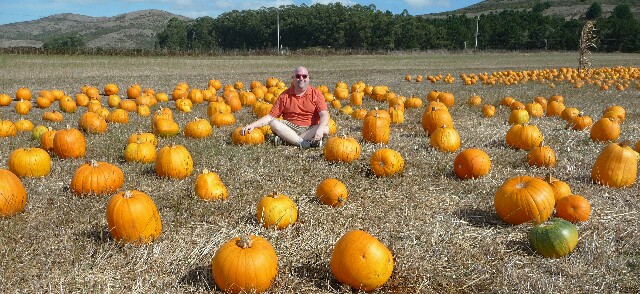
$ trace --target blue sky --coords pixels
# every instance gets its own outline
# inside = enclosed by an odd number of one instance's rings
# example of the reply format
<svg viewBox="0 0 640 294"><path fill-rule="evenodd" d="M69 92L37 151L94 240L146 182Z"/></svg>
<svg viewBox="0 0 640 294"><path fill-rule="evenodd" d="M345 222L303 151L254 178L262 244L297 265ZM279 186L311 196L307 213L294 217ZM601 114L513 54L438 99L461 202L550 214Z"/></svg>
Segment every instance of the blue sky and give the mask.
<svg viewBox="0 0 640 294"><path fill-rule="evenodd" d="M405 9L412 15L416 15L453 10L481 2L480 0L380 0L376 1L370 0L346 0L340 1L318 0L279 0L265 1L247 0L241 1L231 0L97 0L0 0L0 24L4 24L34 20L51 15L61 13L72 13L91 16L113 16L134 11L148 9L158 9L193 18L204 16L216 17L222 13L233 10L258 9L262 7L271 7L279 5L303 4L310 5L317 3L325 4L339 2L345 5L352 5L356 4L367 5L374 4L378 10L389 11L395 14L401 13Z"/></svg>

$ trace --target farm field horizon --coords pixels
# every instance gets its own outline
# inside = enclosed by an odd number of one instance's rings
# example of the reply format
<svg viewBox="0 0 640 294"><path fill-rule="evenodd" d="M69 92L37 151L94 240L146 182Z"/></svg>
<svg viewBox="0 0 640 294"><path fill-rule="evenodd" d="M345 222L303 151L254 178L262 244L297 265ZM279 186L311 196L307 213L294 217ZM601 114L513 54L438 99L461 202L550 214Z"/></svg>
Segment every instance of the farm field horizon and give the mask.
<svg viewBox="0 0 640 294"><path fill-rule="evenodd" d="M343 56L261 56L149 57L0 55L0 93L14 97L19 88L28 87L33 94L34 107L22 116L13 109L17 101L0 108L0 119L15 122L23 119L58 130L76 128L87 107L79 106L75 112L63 112L62 122L43 121L43 113L60 109L57 101L46 109L34 104L40 90L61 90L72 98L87 84L102 92L106 84L117 84L120 98L126 101L127 89L134 84L170 95L169 100L150 106L151 115L146 117L130 111L128 123L108 123L105 133L85 134L87 154L79 159L63 159L51 153L51 172L43 177L21 177L28 196L24 212L0 219L1 292L160 292L205 293L220 292L211 273L211 261L218 248L231 239L249 233L270 241L278 255L278 274L268 293L352 293L350 287L335 280L329 264L335 242L349 230L363 230L375 237L393 253L394 268L390 279L373 293L468 293L472 292L635 293L640 292L640 191L637 180L627 188L613 188L594 183L590 174L597 157L609 143L591 141L589 130L575 131L559 116L530 117L529 124L537 126L558 159L554 167L537 167L527 164L527 151L513 148L506 143L511 108L499 105L506 96L526 104L538 97L563 96L565 107L572 107L597 121L608 106L619 105L627 111L617 142L629 140L633 149L640 140L640 54L591 54L592 69L621 68L636 74L623 89L616 89L616 80L607 91L592 83L576 87L565 78L539 81L530 79L509 83L464 85L460 75L575 69L578 64L578 52L419 53ZM332 94L338 83L383 86L400 96L421 98L422 107L404 109L404 122L391 124L388 144L363 142L362 122L330 105L330 114L338 129L332 136L352 137L360 143L361 155L351 163L327 162L322 147L302 150L292 146L235 145L230 136L235 129L258 119L249 105L234 112L235 124L214 128L211 135L201 139L185 137L183 128L197 117L209 120L208 102L194 103L190 112L179 111L170 96L179 83L205 90L212 79L231 86L240 80L248 90L250 83L274 77L289 85L291 73L298 65L308 68L312 86L326 85ZM592 205L589 220L575 224L579 235L577 247L566 257L547 259L533 250L527 238L534 223L508 224L495 212L494 196L504 181L517 176L544 177L549 174L569 184L572 193L582 195ZM148 194L156 205L163 223L160 238L147 245L120 244L111 237L107 227L106 208L112 194L79 196L69 189L75 170L88 160L109 162L124 172L124 183L117 191L138 190ZM176 136L159 137L157 148L182 144L193 158L193 173L181 180L158 177L152 163L127 162L122 155L131 134L152 131L152 115L162 108L170 108L181 131ZM421 123L430 91L452 92L456 102L448 109L460 138L460 148L451 153L433 149ZM282 230L265 229L256 218L256 205L262 197L273 192L288 195L298 207L298 221ZM492 160L489 173L478 178L461 180L455 174L453 161L462 150L473 148L484 150ZM369 158L382 147L398 151L404 159L404 171L391 177L377 177L371 172ZM203 201L194 192L196 177L205 169L217 173L229 192L225 201ZM340 208L322 204L315 195L319 182L332 177L344 182L350 196ZM11 137L0 137L0 169L8 169L9 156L15 149L41 146L28 130ZM388 109L388 103L364 96L360 109ZM429 83L426 77L451 74L455 81ZM494 117L484 117L481 105L490 103L497 108ZM483 100L479 107L470 105L467 100L475 94ZM110 111L117 109L107 105L108 96L101 96L101 104ZM342 99L341 109L350 102ZM416 83L418 74L426 79Z"/></svg>

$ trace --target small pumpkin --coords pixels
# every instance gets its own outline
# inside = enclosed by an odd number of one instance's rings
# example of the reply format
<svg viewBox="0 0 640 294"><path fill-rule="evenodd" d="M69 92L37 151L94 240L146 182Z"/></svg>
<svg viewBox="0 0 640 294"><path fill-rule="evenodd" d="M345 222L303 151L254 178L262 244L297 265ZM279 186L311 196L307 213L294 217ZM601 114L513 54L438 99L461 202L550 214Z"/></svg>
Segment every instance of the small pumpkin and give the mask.
<svg viewBox="0 0 640 294"><path fill-rule="evenodd" d="M330 266L332 274L339 282L347 284L354 289L369 292L379 288L388 281L393 271L394 263L393 256L390 250L376 238L365 231L359 230L351 230L343 235L335 244L332 253L330 261Z"/></svg>
<svg viewBox="0 0 640 294"><path fill-rule="evenodd" d="M227 293L259 293L268 290L275 280L278 272L278 258L275 250L269 241L261 237L251 235L233 238L225 243L216 251L212 261L212 272L213 278L217 286L223 291Z"/></svg>
<svg viewBox="0 0 640 294"><path fill-rule="evenodd" d="M118 242L130 243L136 245L150 243L159 237L162 231L162 223L160 215L156 206L152 198L147 194L143 192L135 190L129 190L119 193L111 197L107 205L106 212L106 218L109 231L113 239Z"/></svg>
<svg viewBox="0 0 640 294"><path fill-rule="evenodd" d="M68 127L65 129L59 130L54 134L53 141L53 151L58 157L63 158L80 158L85 156L86 152L86 141L84 135L77 129Z"/></svg>
<svg viewBox="0 0 640 294"><path fill-rule="evenodd" d="M27 197L26 189L24 187L20 179L15 174L8 170L0 169L0 186L0 217L10 217L23 211L26 205Z"/></svg>
<svg viewBox="0 0 640 294"><path fill-rule="evenodd" d="M155 169L156 174L160 177L164 177L178 179L183 179L191 175L193 171L193 160L188 150L183 145L172 145L163 147L158 151L156 160Z"/></svg>
<svg viewBox="0 0 640 294"><path fill-rule="evenodd" d="M185 137L194 138L205 138L211 136L213 128L207 119L201 119L196 117L195 119L189 122L185 125L184 132Z"/></svg>
<svg viewBox="0 0 640 294"><path fill-rule="evenodd" d="M554 218L545 223L535 225L530 231L528 235L528 239L531 247L539 254L548 258L559 258L567 255L573 251L578 242L578 232L576 226L570 222L560 218Z"/></svg>
<svg viewBox="0 0 640 294"><path fill-rule="evenodd" d="M464 150L457 155L454 160L454 171L459 178L464 179L471 179L480 177L488 174L491 168L491 160L488 154L482 150L474 148L470 148Z"/></svg>
<svg viewBox="0 0 640 294"><path fill-rule="evenodd" d="M359 143L354 138L343 136L345 137L330 137L327 141L323 150L325 160L332 162L341 162L350 163L359 158L361 153L362 149Z"/></svg>
<svg viewBox="0 0 640 294"><path fill-rule="evenodd" d="M621 131L619 120L618 118L603 117L594 123L590 131L590 137L592 141L597 142L615 142L619 139Z"/></svg>
<svg viewBox="0 0 640 294"><path fill-rule="evenodd" d="M570 186L564 181L562 181L556 178L552 177L550 173L547 173L544 178L542 178L546 183L550 185L554 193L554 198L556 202L556 203L561 199L567 196L572 194Z"/></svg>
<svg viewBox="0 0 640 294"><path fill-rule="evenodd" d="M106 120L96 113L92 112L85 112L80 118L78 122L79 128L88 133L95 134L104 133L107 128L107 124Z"/></svg>
<svg viewBox="0 0 640 294"><path fill-rule="evenodd" d="M204 169L201 174L197 175L195 186L195 192L198 197L204 200L210 201L213 200L226 200L228 197L228 191L226 187L219 177L217 173Z"/></svg>
<svg viewBox="0 0 640 294"><path fill-rule="evenodd" d="M525 150L529 150L534 147L539 146L542 142L544 138L537 126L528 124L518 124L513 126L506 132L505 138L507 145L513 148Z"/></svg>
<svg viewBox="0 0 640 294"><path fill-rule="evenodd" d="M582 196L577 194L573 194L562 198L556 204L556 216L571 222L574 223L580 222L584 222L588 220L591 212L591 206L588 200Z"/></svg>
<svg viewBox="0 0 640 294"><path fill-rule="evenodd" d="M453 152L457 151L460 147L460 138L458 133L456 129L452 127L448 126L443 126L438 128L431 134L429 142L430 146L440 151L447 152Z"/></svg>
<svg viewBox="0 0 640 294"><path fill-rule="evenodd" d="M285 195L274 192L262 197L257 205L256 212L257 221L262 224L263 227L268 228L283 229L296 222L298 218L298 210L295 202Z"/></svg>
<svg viewBox="0 0 640 294"><path fill-rule="evenodd" d="M541 143L541 146L532 147L529 151L527 155L527 160L529 165L533 166L542 167L552 167L556 165L557 160L555 151L550 147Z"/></svg>
<svg viewBox="0 0 640 294"><path fill-rule="evenodd" d="M335 207L343 206L348 198L348 191L345 185L340 180L333 178L327 178L320 183L316 188L316 195L323 204L329 205Z"/></svg>
<svg viewBox="0 0 640 294"><path fill-rule="evenodd" d="M242 134L242 127L237 127L233 132L231 136L232 142L237 145L255 145L264 143L265 138L263 132L256 128L255 128L250 132L246 134Z"/></svg>
<svg viewBox="0 0 640 294"><path fill-rule="evenodd" d="M20 148L15 150L9 155L8 164L9 170L19 177L40 177L48 175L51 169L51 159L48 153L44 150L40 148Z"/></svg>
<svg viewBox="0 0 640 294"><path fill-rule="evenodd" d="M535 223L541 223L547 220L552 213L555 206L555 202L554 193L551 187L541 179L528 176L517 176L508 179L499 187L495 194L494 201L494 206L499 217L504 221L510 224L517 225L531 221Z"/></svg>
<svg viewBox="0 0 640 294"><path fill-rule="evenodd" d="M70 188L71 191L78 195L86 195L90 194L95 195L99 195L110 194L116 191L122 187L124 180L124 174L120 168L110 163L92 160L81 165L75 171L71 181Z"/></svg>
<svg viewBox="0 0 640 294"><path fill-rule="evenodd" d="M403 158L401 154L397 151L389 148L383 148L378 150L377 150L371 155L370 162L370 167L372 171L375 175L380 177L387 176L391 176L400 173L404 170L405 163Z"/></svg>
<svg viewBox="0 0 640 294"><path fill-rule="evenodd" d="M152 142L137 141L139 142L128 143L124 150L124 157L125 161L129 162L150 163L155 162L157 154L156 151L156 147Z"/></svg>

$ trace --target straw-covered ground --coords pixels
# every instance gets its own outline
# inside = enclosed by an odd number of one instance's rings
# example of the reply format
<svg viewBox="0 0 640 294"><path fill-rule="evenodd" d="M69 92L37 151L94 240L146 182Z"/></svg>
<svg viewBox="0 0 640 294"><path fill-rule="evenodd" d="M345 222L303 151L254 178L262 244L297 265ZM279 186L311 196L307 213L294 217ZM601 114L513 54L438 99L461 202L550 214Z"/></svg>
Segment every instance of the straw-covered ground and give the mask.
<svg viewBox="0 0 640 294"><path fill-rule="evenodd" d="M457 153L443 153L431 148L420 124L423 109L407 109L404 124L393 125L388 147L400 151L407 165L402 175L377 179L369 169L369 156L382 146L363 142L361 159L349 164L325 162L322 149L301 150L291 146L235 146L229 138L233 129L256 119L248 106L236 113L236 125L214 129L212 137L192 140L182 135L159 140L158 148L172 144L183 144L194 158L195 174L181 181L156 177L153 164L125 163L122 153L130 133L150 131L150 119L131 114L129 124L110 124L103 135L86 135L88 149L85 159L59 159L52 155L52 172L44 178L22 178L28 194L26 210L16 216L0 219L0 292L81 292L194 293L219 291L211 274L211 259L218 248L229 239L244 234L261 235L272 243L278 255L278 276L269 291L279 293L335 293L352 291L334 279L328 266L334 243L349 230L361 229L376 237L392 251L395 263L392 276L378 293L455 293L459 292L540 293L640 293L640 211L638 183L620 190L593 184L589 173L597 156L606 144L591 142L588 132L569 131L561 118L541 117L530 120L543 132L545 142L557 152L558 164L553 168L533 168L527 164L525 151L508 148L505 142L509 112L502 106L494 118L484 118L479 108L464 103L475 92L487 103L496 104L507 95L527 103L537 96L563 95L567 106L575 107L597 120L605 107L616 104L627 109L621 139L640 141L640 93L632 83L625 91L602 91L591 84L575 90L569 83L555 82L556 87L533 81L511 85L462 85L459 78L453 84L403 81L405 76L493 72L577 67L577 53L535 53L453 54L418 54L377 56L156 58L140 57L35 56L0 55L0 92L13 96L19 87L28 87L35 93L45 89L60 89L73 96L86 84L102 89L108 82L118 84L122 95L133 82L169 94L179 82L186 82L192 87L205 88L209 79L219 79L224 85L242 81L245 85L274 76L287 82L295 66L304 65L310 70L312 85L326 84L332 91L337 82L386 85L398 95L424 97L433 89L452 92L457 101L450 111L462 142L462 149L477 147L491 155L491 173L475 180L458 180L453 171L453 161ZM493 203L495 192L506 179L520 175L542 176L549 172L570 185L574 194L583 195L593 206L589 221L578 224L579 243L567 258L549 259L536 254L529 245L527 235L533 224L507 225L497 216ZM118 245L110 238L104 213L109 197L78 197L68 189L75 169L87 159L106 161L121 167L125 175L124 188L144 191L154 198L164 225L160 238L148 246ZM296 203L301 217L293 226L279 231L263 229L255 218L257 200L274 190L290 196ZM231 195L226 202L204 202L194 194L195 176L204 168L217 172ZM314 190L323 179L332 177L344 182L350 194L344 207L334 208L319 203ZM58 129L68 124L74 127L85 108L65 115L63 123L42 122L43 109L34 108L26 117L15 114L13 106L0 108L0 118L14 121L23 118ZM15 148L40 146L27 131L10 138L0 138L0 168L7 169L8 156ZM594 55L593 67L640 66L640 55ZM361 122L332 109L331 114L338 126L337 134L362 139ZM206 104L198 104L192 113L173 112L181 128L194 116L206 117ZM363 106L368 109L387 105L367 98Z"/></svg>

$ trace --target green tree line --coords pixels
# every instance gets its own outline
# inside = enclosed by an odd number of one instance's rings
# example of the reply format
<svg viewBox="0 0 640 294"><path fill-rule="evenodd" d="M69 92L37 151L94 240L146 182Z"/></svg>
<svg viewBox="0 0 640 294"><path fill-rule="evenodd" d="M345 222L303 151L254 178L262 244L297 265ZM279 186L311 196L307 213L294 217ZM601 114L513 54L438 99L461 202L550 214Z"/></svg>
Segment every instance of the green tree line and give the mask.
<svg viewBox="0 0 640 294"><path fill-rule="evenodd" d="M529 10L507 10L475 17L456 15L439 18L412 16L406 10L399 14L377 10L374 5L361 5L345 6L339 3L273 7L254 10L235 10L222 14L216 18L201 17L191 21L184 21L174 18L170 20L164 30L157 34L156 48L183 51L252 50L276 49L279 19L280 46L290 50L317 48L328 48L338 50L386 51L391 50L432 50L436 49L453 50L470 49L489 50L577 50L582 27L587 19L595 19L598 39L598 51L640 52L640 22L633 17L630 5L618 5L610 16L603 17L600 3L594 2L586 13L584 18L567 20L561 17L542 14L550 5L546 2L538 2ZM476 24L478 34L476 43Z"/></svg>

